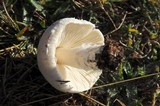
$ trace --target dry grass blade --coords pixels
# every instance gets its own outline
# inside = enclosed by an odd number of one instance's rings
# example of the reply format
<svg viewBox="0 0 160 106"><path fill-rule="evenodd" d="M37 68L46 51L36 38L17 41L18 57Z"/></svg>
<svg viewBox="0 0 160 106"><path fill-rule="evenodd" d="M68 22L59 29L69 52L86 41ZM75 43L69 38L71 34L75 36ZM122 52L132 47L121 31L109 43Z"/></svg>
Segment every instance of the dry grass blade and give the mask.
<svg viewBox="0 0 160 106"><path fill-rule="evenodd" d="M16 28L14 29L19 30L19 28L17 24L15 22L11 17L8 12L5 5L4 1L2 1L2 4L6 14L12 23L13 24L13 28Z"/></svg>
<svg viewBox="0 0 160 106"><path fill-rule="evenodd" d="M122 106L126 106L123 102L117 99L116 98L114 102L116 102L116 101Z"/></svg>
<svg viewBox="0 0 160 106"><path fill-rule="evenodd" d="M109 19L112 23L115 29L117 29L117 27L114 22L110 15L108 13L103 6L103 5L100 6L101 8L108 17Z"/></svg>
<svg viewBox="0 0 160 106"><path fill-rule="evenodd" d="M127 15L127 13L124 14L126 15L124 15L120 24L120 25L110 32L109 32L105 35L103 36L105 37L110 34L114 33L115 32L121 28L124 22Z"/></svg>
<svg viewBox="0 0 160 106"><path fill-rule="evenodd" d="M154 73L147 75L142 76L129 79L115 82L107 84L97 86L92 88L92 89L96 89L106 87L112 86L118 84L120 84L128 82L137 80L150 77L160 75L160 72L156 73Z"/></svg>
<svg viewBox="0 0 160 106"><path fill-rule="evenodd" d="M39 102L44 101L50 99L61 97L69 94L60 94L62 95L53 96L41 99L30 102L23 104L19 105L22 106L26 106Z"/></svg>
<svg viewBox="0 0 160 106"><path fill-rule="evenodd" d="M94 99L90 96L83 93L79 93L80 95L86 98L91 102L95 102L96 104L96 106L107 106L102 103Z"/></svg>

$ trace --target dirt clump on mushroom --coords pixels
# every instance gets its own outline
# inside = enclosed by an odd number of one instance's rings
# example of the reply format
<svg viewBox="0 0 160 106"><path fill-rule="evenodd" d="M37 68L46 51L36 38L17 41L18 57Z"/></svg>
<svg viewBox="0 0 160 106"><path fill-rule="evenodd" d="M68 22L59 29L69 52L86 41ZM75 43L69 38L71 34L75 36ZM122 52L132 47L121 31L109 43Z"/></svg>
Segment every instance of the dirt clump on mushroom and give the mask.
<svg viewBox="0 0 160 106"><path fill-rule="evenodd" d="M114 70L118 68L119 64L122 62L125 57L124 51L124 47L117 41L113 39L107 38L106 39L105 45L104 47L101 53L102 54L97 54L96 57L98 61L97 64L98 67L103 70L107 67L107 68L112 69Z"/></svg>

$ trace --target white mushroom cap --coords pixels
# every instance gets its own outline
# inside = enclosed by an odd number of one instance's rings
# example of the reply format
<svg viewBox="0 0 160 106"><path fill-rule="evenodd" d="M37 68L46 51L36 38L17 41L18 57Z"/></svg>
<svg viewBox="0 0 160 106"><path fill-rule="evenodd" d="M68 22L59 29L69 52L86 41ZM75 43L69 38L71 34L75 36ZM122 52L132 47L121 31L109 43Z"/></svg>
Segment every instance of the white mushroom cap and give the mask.
<svg viewBox="0 0 160 106"><path fill-rule="evenodd" d="M100 50L101 46L105 45L104 44L104 38L101 32L97 29L95 29L95 25L89 22L84 20L80 20L73 18L65 18L58 21L57 21L53 24L45 31L40 40L38 47L38 57L37 55L39 69L47 81L54 87L59 90L63 92L76 93L80 92L85 91L91 88L99 78L102 72L102 70L98 69L98 68L95 61L95 56Z"/></svg>

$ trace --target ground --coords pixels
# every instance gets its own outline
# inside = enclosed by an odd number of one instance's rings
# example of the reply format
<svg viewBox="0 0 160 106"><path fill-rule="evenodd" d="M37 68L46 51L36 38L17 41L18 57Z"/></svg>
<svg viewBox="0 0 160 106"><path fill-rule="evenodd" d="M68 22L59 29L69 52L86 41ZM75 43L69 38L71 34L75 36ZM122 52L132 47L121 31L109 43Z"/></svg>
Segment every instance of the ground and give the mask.
<svg viewBox="0 0 160 106"><path fill-rule="evenodd" d="M155 106L160 106L160 37L160 12L159 0L87 0L14 0L0 0L0 96L0 105L5 106L33 106L37 105L42 106L74 106L78 105L83 106ZM37 45L42 34L47 27L57 20L66 17L75 17L75 18L87 20L95 24L97 28L101 30L104 35L105 41L105 46L101 55L97 55L98 67L102 69L103 73L100 78L91 90L82 93L76 94L63 93L53 88L44 78L38 69L36 57L37 53Z"/></svg>

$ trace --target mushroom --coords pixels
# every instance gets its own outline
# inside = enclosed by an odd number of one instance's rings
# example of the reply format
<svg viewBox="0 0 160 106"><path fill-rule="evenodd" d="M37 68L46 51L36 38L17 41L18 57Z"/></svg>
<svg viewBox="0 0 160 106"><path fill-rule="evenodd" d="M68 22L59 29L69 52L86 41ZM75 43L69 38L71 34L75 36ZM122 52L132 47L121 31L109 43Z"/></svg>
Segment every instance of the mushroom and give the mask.
<svg viewBox="0 0 160 106"><path fill-rule="evenodd" d="M90 22L73 18L66 18L59 20L54 23L49 27L46 30L42 36L39 43L38 48L37 61L38 59L38 66L42 74L49 83L55 88L63 92L73 93L77 93L85 91L90 89L95 83L99 78L102 72L102 70L97 67L96 58L96 54L100 52L101 48L104 44L104 38L102 34L99 30L95 28L95 25Z"/></svg>

